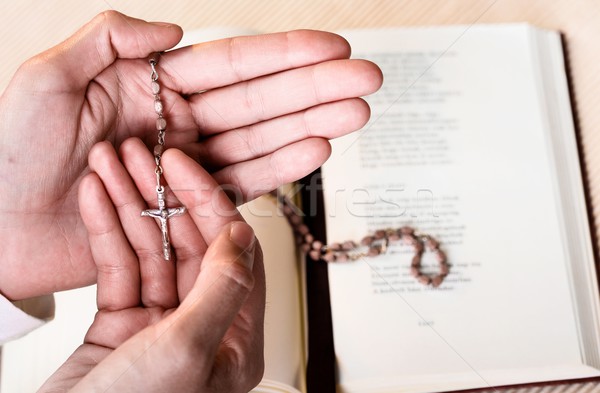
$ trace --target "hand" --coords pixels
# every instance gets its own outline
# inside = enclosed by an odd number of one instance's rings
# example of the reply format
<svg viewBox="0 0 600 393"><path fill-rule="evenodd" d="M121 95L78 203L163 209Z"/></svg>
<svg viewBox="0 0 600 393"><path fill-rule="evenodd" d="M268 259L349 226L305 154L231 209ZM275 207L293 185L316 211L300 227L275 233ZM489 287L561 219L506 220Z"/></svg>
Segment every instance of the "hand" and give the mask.
<svg viewBox="0 0 600 393"><path fill-rule="evenodd" d="M14 300L92 284L96 275L85 231L76 206L78 184L88 171L86 161L90 148L99 141L108 140L118 147L126 137L139 136L151 148L156 142L155 117L149 83L148 54L173 47L181 38L182 30L174 25L144 22L115 12L107 12L100 15L63 43L33 58L21 66L0 100L0 238L3 244L3 261L0 265L0 293ZM159 69L167 122L167 145L180 148L207 167L218 182L239 188L244 198L248 199L306 175L324 162L330 150L326 139L339 136L361 127L369 117L368 104L356 97L374 92L382 82L380 70L371 62L347 59L351 50L345 40L333 34L313 30L228 39L167 52L160 58Z"/></svg>
<svg viewBox="0 0 600 393"><path fill-rule="evenodd" d="M140 208L146 208L145 198L154 193L154 179L144 170L153 167L153 158L140 140L132 140L122 144L121 155L127 170L119 163L114 149L107 143L98 144L91 152L90 164L96 172L85 177L80 184L80 203L83 220L88 230L91 250L98 271L97 294L98 313L85 338L85 342L43 386L41 392L67 391L138 392L247 392L259 382L263 371L263 327L265 292L262 254L251 229L243 220L228 197L219 189L213 178L191 159L179 151L167 150L162 160L166 178L175 191L175 195L181 202L171 199L167 206L186 205L188 213L170 220L171 237L178 257L176 265L162 260L161 233L154 220L139 216Z"/></svg>

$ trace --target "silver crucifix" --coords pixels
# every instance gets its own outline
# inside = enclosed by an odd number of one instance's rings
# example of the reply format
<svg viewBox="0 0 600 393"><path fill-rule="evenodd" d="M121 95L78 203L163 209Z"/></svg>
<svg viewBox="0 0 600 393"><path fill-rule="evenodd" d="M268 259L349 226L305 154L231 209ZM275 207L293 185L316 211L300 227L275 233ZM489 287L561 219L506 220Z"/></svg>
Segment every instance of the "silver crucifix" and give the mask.
<svg viewBox="0 0 600 393"><path fill-rule="evenodd" d="M167 222L170 217L179 216L185 213L186 209L185 207L170 208L166 208L165 199L165 195L164 197L165 190L163 186L158 186L156 190L158 197L158 209L149 209L141 212L141 216L157 218L161 224L163 247L163 255L165 260L170 260L170 243L168 229L168 224Z"/></svg>

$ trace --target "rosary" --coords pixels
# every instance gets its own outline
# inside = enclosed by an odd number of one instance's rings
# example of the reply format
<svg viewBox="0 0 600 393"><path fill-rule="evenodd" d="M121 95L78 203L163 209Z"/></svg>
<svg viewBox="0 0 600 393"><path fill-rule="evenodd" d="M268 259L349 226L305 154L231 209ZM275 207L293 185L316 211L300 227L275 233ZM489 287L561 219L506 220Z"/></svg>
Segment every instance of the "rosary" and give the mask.
<svg viewBox="0 0 600 393"><path fill-rule="evenodd" d="M156 128L158 132L158 144L154 146L155 172L157 185L156 189L158 201L158 208L145 210L141 212L141 216L150 217L160 220L162 235L163 257L166 261L171 259L170 241L168 230L168 219L174 216L179 216L185 213L186 207L167 208L165 200L165 188L161 182L163 171L161 164L161 157L164 150L165 142L165 135L167 123L163 116L163 105L159 95L160 93L160 86L158 82L158 74L156 68L159 56L158 54L154 54L149 61L151 68L151 90L154 97L154 109L158 117L156 121Z"/></svg>
<svg viewBox="0 0 600 393"><path fill-rule="evenodd" d="M439 246L439 242L428 235L417 234L413 228L406 226L396 229L378 230L372 235L366 236L358 243L351 241L340 243L324 244L313 236L306 225L302 223L302 218L294 212L293 203L288 197L279 195L275 191L270 194L276 196L284 214L291 226L296 237L297 246L314 261L337 262L355 261L365 257L375 257L385 253L391 244L398 243L411 247L414 253L411 262L410 274L420 283L424 285L430 285L436 288L440 286L450 270L446 256ZM161 158L165 145L165 137L167 122L163 115L163 105L161 100L157 69L159 54L154 54L149 60L151 71L151 91L154 97L154 109L158 117L156 121L156 128L158 132L158 142L153 151L155 161L156 189L158 201L158 208L141 211L141 216L159 219L162 233L163 259L171 260L171 251L168 227L168 219L185 213L186 207L167 208L165 198L165 188L161 181L163 173ZM433 253L439 265L439 274L431 275L425 274L422 270L421 261L425 251Z"/></svg>
<svg viewBox="0 0 600 393"><path fill-rule="evenodd" d="M340 263L358 260L362 258L376 257L386 253L391 245L396 244L409 246L414 253L411 260L410 275L420 283L426 286L430 285L435 288L439 287L449 273L450 269L445 253L440 249L438 241L426 234L419 234L411 227L405 226L395 229L378 230L373 233L362 238L360 243L350 240L339 243L325 244L312 235L307 225L302 223L302 219L295 211L293 202L286 196L280 195L275 191L270 194L276 197L283 213L292 227L296 240L296 245L313 261L322 261L332 263ZM439 272L433 275L425 274L422 269L421 261L425 251L433 253L438 264Z"/></svg>

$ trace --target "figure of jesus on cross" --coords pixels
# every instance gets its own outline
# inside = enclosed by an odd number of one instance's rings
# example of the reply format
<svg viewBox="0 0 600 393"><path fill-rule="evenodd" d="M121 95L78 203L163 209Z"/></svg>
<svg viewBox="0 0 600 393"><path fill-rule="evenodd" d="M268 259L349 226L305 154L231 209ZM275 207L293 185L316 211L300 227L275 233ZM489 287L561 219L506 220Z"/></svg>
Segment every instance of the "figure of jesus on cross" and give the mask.
<svg viewBox="0 0 600 393"><path fill-rule="evenodd" d="M165 191L164 187L161 185L156 188L158 196L158 209L149 209L141 212L141 216L157 218L160 222L163 240L163 255L165 260L170 260L170 243L168 231L168 218L175 216L179 216L185 213L186 209L185 207L170 208L166 208L165 199L164 195Z"/></svg>

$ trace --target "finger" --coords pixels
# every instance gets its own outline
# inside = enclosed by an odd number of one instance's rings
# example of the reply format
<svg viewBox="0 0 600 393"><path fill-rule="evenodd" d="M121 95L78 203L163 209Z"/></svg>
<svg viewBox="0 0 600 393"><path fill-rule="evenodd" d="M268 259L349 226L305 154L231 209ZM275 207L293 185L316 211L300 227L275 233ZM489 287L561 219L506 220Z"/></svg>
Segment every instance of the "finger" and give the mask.
<svg viewBox="0 0 600 393"><path fill-rule="evenodd" d="M267 193L282 185L295 181L311 173L325 162L331 153L331 147L327 140L320 138L309 138L282 148L268 155L249 161L228 166L212 174L214 178L219 184L227 185L231 188L239 191L234 200L238 205Z"/></svg>
<svg viewBox="0 0 600 393"><path fill-rule="evenodd" d="M129 17L115 11L105 11L94 18L71 37L57 46L35 57L26 63L25 69L32 72L42 71L35 75L44 75L48 87L52 89L52 84L61 91L81 89L86 87L89 81L93 79L118 58L144 58L153 52L163 51L176 45L182 37L182 29L174 24L152 23ZM39 84L38 78L30 78L30 84Z"/></svg>
<svg viewBox="0 0 600 393"><path fill-rule="evenodd" d="M190 216L207 244L212 243L223 227L230 222L241 220L241 215L232 203L230 199L219 184L215 182L214 178L192 159L179 150L175 149L169 149L163 154L162 161L165 177L175 195L187 208Z"/></svg>
<svg viewBox="0 0 600 393"><path fill-rule="evenodd" d="M206 168L218 169L232 164L239 163L261 157L270 154L283 147L307 138L316 137L331 139L338 137L363 127L369 119L370 111L368 104L360 98L354 98L312 107L307 110L280 117L253 125L218 134L200 142L191 144L182 150L202 164Z"/></svg>
<svg viewBox="0 0 600 393"><path fill-rule="evenodd" d="M188 210L187 218L191 218L205 244L210 244L225 225L234 220L242 220L241 216L225 192L215 181L211 175L202 168L199 164L179 150L169 148L162 157L162 163L164 170L165 178L174 194ZM180 298L185 297L200 269L200 265L190 260L178 265L178 278ZM187 242L186 237L181 238Z"/></svg>
<svg viewBox="0 0 600 393"><path fill-rule="evenodd" d="M219 238L211 247L205 268L193 290L177 310L159 322L145 329L118 347L87 374L72 390L77 392L100 391L130 391L133 385L140 391L197 391L202 388L207 391L248 391L260 381L264 364L263 349L264 280L259 282L256 276L262 275L262 265L259 258L250 268L252 257L259 257L257 245L255 249L246 244L239 246L230 238L231 228L228 224ZM239 333L234 337L227 336L225 346L236 352L237 357L232 357L230 362L222 363L216 358L222 338L226 331ZM236 222L235 227L242 225L242 230L252 232L248 225ZM171 359L175 353L178 361L157 362L157 359ZM252 236L245 237L243 232L241 236L256 244ZM261 298L259 302L250 303L251 297ZM195 366L191 373L190 364Z"/></svg>
<svg viewBox="0 0 600 393"><path fill-rule="evenodd" d="M218 368L229 370L229 375L237 375L235 368L245 370L239 373L249 379L243 383L258 383L263 365L262 348L265 292L263 271L258 247L252 230L245 222L235 222L227 225L210 246L203 262L203 269L193 288L173 317L180 320L176 324L174 333L188 344L190 351L203 351L199 354L215 364L213 372L220 374ZM217 356L226 363L214 360ZM227 345L221 345L225 340Z"/></svg>
<svg viewBox="0 0 600 393"><path fill-rule="evenodd" d="M200 262L208 246L189 213L168 220L170 240L175 252L177 285L179 299L182 299L192 286L200 269ZM124 165L132 177L136 187L148 206L156 207L157 203L155 168L154 158L142 141L136 138L127 139L121 146L120 152ZM175 207L183 205L189 208L183 199L181 203L173 194L172 187L167 187L166 207ZM179 194L192 194L194 190L184 182L178 190ZM171 170L165 168L165 176ZM163 181L168 184L168 178L164 177ZM156 255L162 257L162 251ZM162 245L162 238L157 244Z"/></svg>
<svg viewBox="0 0 600 393"><path fill-rule="evenodd" d="M87 229L93 258L97 268L97 302L99 310L119 310L137 306L140 301L140 283L137 259L122 230L118 218L111 201L106 192L99 177L95 174L90 174L82 179L79 188L79 201L82 219Z"/></svg>
<svg viewBox="0 0 600 393"><path fill-rule="evenodd" d="M348 58L350 54L350 46L345 39L335 34L319 31L300 30L289 32L230 38L196 45L171 51L162 55L161 62L164 71L168 77L164 80L167 87L181 93L188 94L224 86L289 69L301 67L329 60Z"/></svg>
<svg viewBox="0 0 600 393"><path fill-rule="evenodd" d="M148 307L160 306L166 308L175 307L179 304L177 290L175 268L174 264L164 261L162 254L162 234L153 220L139 216L141 212L148 208L128 173L119 160L117 155L111 144L107 142L102 142L95 145L91 151L89 157L90 168L98 174L115 207L124 232L135 253L139 259L141 283L141 302Z"/></svg>
<svg viewBox="0 0 600 393"><path fill-rule="evenodd" d="M204 136L252 124L291 113L297 112L319 104L371 94L379 88L382 82L382 73L375 64L364 60L342 60L328 62L271 75L194 95L190 99L192 116Z"/></svg>

